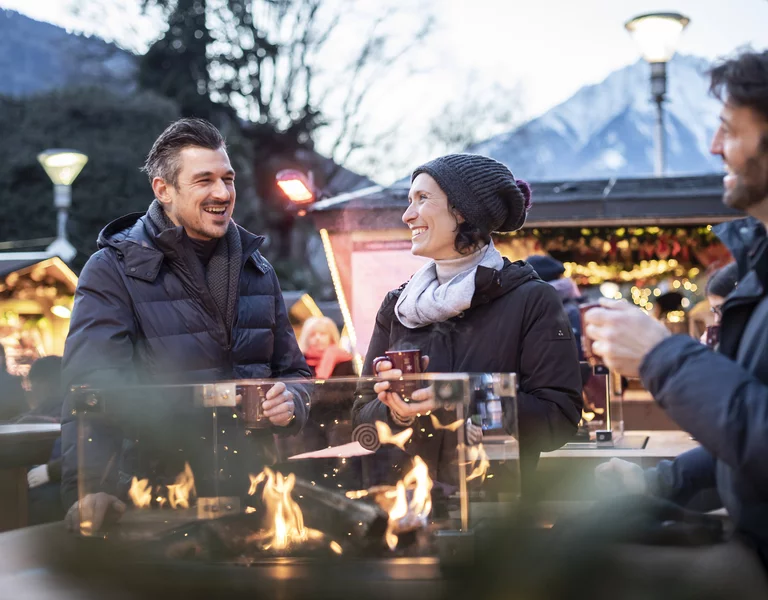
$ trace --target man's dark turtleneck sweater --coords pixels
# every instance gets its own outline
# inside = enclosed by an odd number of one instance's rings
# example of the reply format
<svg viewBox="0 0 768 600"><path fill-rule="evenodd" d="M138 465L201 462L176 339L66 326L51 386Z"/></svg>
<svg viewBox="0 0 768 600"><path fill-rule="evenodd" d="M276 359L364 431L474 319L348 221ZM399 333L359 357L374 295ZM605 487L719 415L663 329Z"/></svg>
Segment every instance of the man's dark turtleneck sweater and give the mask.
<svg viewBox="0 0 768 600"><path fill-rule="evenodd" d="M207 267L208 263L216 249L219 242L219 238L215 238L210 240L205 240L197 239L187 236L188 241L204 267Z"/></svg>

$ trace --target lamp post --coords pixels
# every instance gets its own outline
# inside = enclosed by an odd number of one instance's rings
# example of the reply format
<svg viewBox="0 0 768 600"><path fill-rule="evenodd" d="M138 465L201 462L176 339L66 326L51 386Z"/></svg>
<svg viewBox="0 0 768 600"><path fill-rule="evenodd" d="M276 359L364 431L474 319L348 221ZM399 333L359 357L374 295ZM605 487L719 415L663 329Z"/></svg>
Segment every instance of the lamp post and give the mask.
<svg viewBox="0 0 768 600"><path fill-rule="evenodd" d="M682 32L689 23L690 19L678 13L651 13L638 16L625 23L625 27L633 37L640 48L643 57L651 66L651 95L656 104L655 151L654 170L657 177L663 176L665 171L665 143L663 103L665 99L667 84L667 74L666 67L667 63L675 54L677 43Z"/></svg>
<svg viewBox="0 0 768 600"><path fill-rule="evenodd" d="M69 149L50 149L39 154L37 158L54 184L54 204L57 210L57 237L45 250L51 254L59 256L64 262L69 262L76 256L76 250L68 240L66 231L68 216L68 211L71 205L71 185L87 162L88 158L85 154Z"/></svg>

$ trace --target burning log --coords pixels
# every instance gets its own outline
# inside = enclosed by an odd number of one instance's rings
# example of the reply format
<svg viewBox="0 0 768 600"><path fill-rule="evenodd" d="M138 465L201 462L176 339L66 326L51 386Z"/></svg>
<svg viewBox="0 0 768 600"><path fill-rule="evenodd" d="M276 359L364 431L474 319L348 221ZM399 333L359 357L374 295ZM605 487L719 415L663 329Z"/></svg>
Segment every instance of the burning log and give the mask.
<svg viewBox="0 0 768 600"><path fill-rule="evenodd" d="M262 494L263 506L244 514L230 515L215 519L189 523L162 538L157 544L160 552L164 557L199 559L208 561L237 560L248 562L264 555L327 556L343 554L352 551L359 555L381 550L388 526L388 514L376 505L351 500L341 494L297 478L291 473L287 478L266 468L259 476L251 476L251 495L255 494L259 485L263 485Z"/></svg>
<svg viewBox="0 0 768 600"><path fill-rule="evenodd" d="M294 489L294 496L304 514L305 522L315 528L321 530L335 539L351 539L359 545L367 546L372 542L381 540L387 528L388 514L378 506L370 503L353 500L340 493L297 479Z"/></svg>

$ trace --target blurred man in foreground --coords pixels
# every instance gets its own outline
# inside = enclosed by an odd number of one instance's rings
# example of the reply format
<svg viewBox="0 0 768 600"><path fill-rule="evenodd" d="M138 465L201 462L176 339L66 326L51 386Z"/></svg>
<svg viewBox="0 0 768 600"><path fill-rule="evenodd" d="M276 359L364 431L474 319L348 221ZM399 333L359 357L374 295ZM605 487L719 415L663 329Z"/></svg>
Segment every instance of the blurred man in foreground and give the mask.
<svg viewBox="0 0 768 600"><path fill-rule="evenodd" d="M722 306L721 339L717 354L688 336L672 335L662 324L624 302L602 302L603 308L591 309L586 316L586 335L594 340L593 350L612 368L627 376L639 376L657 401L679 425L702 443L700 447L645 473L627 462L615 460L599 469L598 475L618 474L631 491L652 493L684 506L697 499L700 510L725 506L735 527L736 537L757 551L764 565L768 565L768 356L768 241L765 228L768 223L768 52L746 52L713 68L711 89L723 102L720 125L712 143L711 152L722 157L725 163L724 204L747 213L749 218L719 226L718 234L739 263L739 285Z"/></svg>

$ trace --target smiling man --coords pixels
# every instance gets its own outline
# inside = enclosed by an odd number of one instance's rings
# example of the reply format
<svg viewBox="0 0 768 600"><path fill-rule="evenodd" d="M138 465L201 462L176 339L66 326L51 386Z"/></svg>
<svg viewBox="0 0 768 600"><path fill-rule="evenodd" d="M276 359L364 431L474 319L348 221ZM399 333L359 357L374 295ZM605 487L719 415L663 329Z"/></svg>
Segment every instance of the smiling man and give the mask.
<svg viewBox="0 0 768 600"><path fill-rule="evenodd" d="M135 384L209 382L218 380L309 377L310 373L294 337L275 272L257 250L265 240L236 225L232 219L236 196L235 177L221 133L209 123L198 119L182 119L171 124L155 142L144 165L155 197L146 214L131 214L108 224L98 238L99 249L82 269L64 355L63 375L66 386L110 387ZM124 507L116 496L114 478L107 465L120 455L120 438L109 434L87 460L93 479L105 482L98 488L105 490L75 503L77 488L76 423L72 421L71 406L65 406L62 433L64 457L62 492L66 506L78 507L81 519L91 521L96 527L110 508L119 513ZM306 421L308 399L303 388L277 383L268 390L263 407L274 429L263 433L294 434Z"/></svg>
<svg viewBox="0 0 768 600"><path fill-rule="evenodd" d="M674 420L701 443L701 447L644 473L639 467L615 460L597 470L603 476L618 475L634 491L645 490L683 505L696 501L700 507L726 506L738 536L759 552L764 565L768 566L768 370L768 178L768 51L760 53L746 52L713 68L711 91L723 101L721 123L712 143L711 151L725 162L724 203L746 213L750 217L721 225L715 230L737 260L740 283L722 304L721 341L716 353L688 336L672 336L661 324L624 302L610 303L586 313L586 334L594 340L593 349L611 367L628 376L640 376L647 389Z"/></svg>

